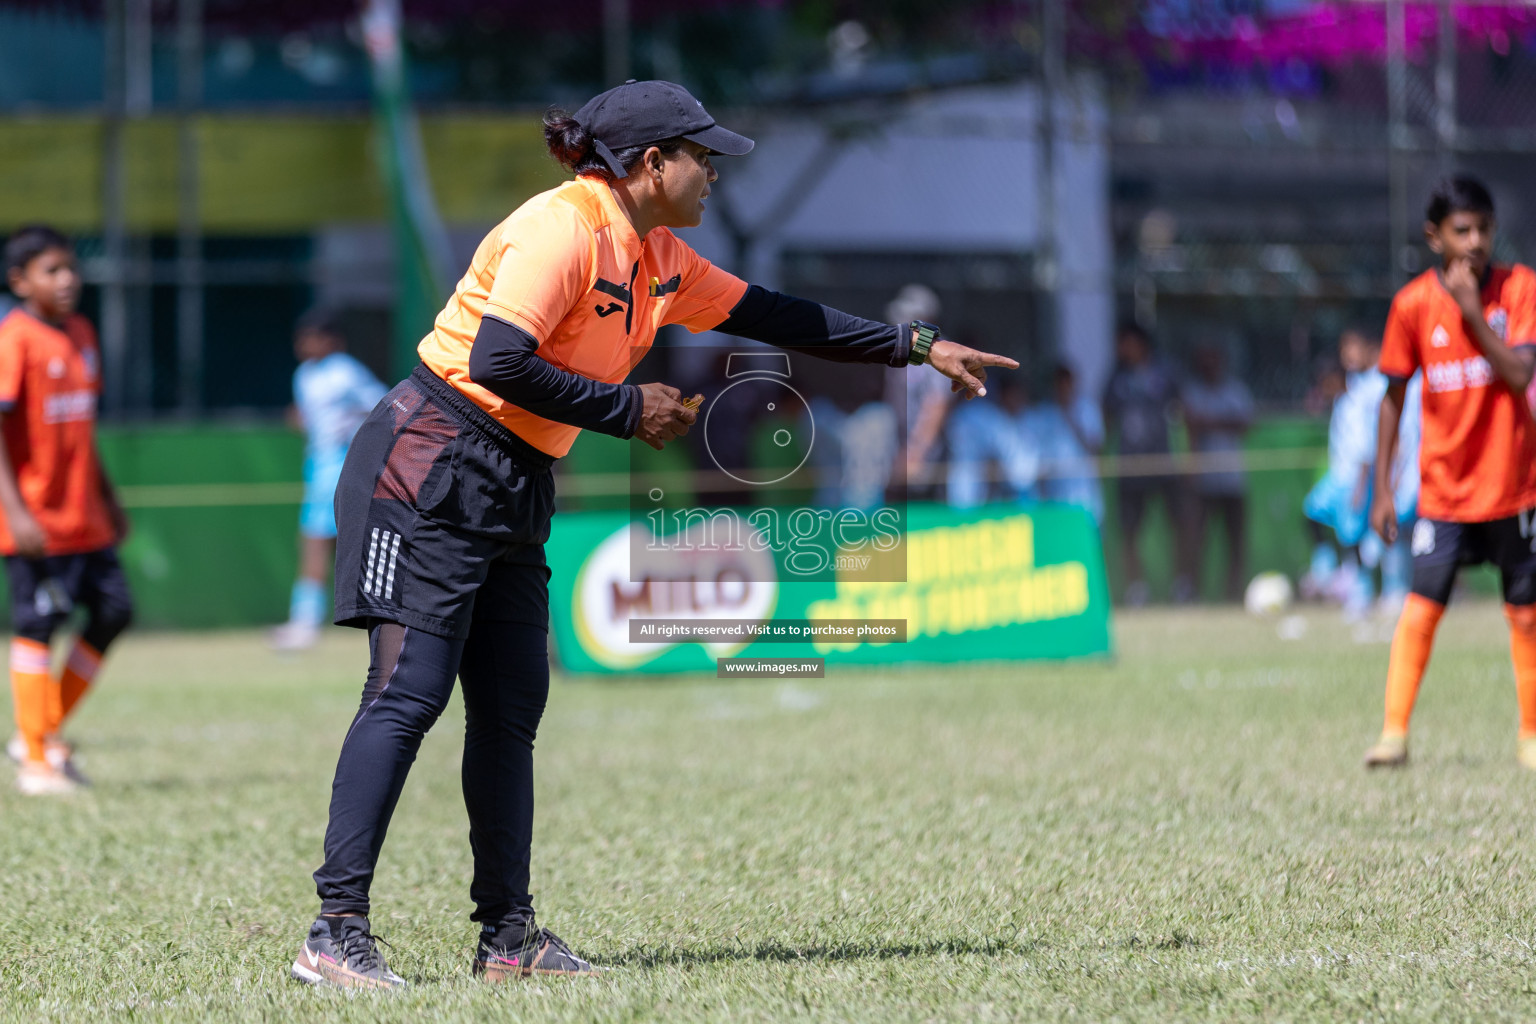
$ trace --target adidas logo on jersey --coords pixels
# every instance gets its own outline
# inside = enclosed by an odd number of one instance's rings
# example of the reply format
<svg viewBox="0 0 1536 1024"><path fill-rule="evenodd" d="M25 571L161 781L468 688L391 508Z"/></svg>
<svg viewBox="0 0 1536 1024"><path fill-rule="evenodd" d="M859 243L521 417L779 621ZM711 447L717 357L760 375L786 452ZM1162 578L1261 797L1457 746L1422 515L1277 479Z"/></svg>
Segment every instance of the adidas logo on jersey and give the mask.
<svg viewBox="0 0 1536 1024"><path fill-rule="evenodd" d="M1493 310L1487 317L1487 322L1489 326L1501 341L1507 341L1508 327L1508 312L1501 307Z"/></svg>
<svg viewBox="0 0 1536 1024"><path fill-rule="evenodd" d="M391 600L401 539L399 533L373 528L361 590L364 594Z"/></svg>
<svg viewBox="0 0 1536 1024"><path fill-rule="evenodd" d="M1439 348L1447 347L1449 344L1449 335L1443 325L1436 325L1431 335L1430 341L1432 347Z"/></svg>

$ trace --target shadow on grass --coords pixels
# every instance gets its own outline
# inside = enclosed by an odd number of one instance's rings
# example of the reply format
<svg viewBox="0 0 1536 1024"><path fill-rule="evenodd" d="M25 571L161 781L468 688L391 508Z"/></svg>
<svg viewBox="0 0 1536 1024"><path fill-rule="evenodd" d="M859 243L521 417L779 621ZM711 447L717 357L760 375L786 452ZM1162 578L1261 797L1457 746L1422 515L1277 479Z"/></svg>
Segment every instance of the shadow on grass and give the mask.
<svg viewBox="0 0 1536 1024"><path fill-rule="evenodd" d="M852 941L822 945L794 946L775 941L729 946L682 947L675 946L641 947L612 957L594 958L601 966L648 968L667 966L704 965L730 961L789 962L811 961L830 962L865 960L883 960L951 956L972 956L993 957L1023 954L1039 948L1037 941L994 938L948 938L921 942Z"/></svg>
<svg viewBox="0 0 1536 1024"><path fill-rule="evenodd" d="M218 776L214 775L174 775L158 776L135 779L109 779L96 785L96 790L109 792L114 790L164 792L214 790L235 790L264 785L286 785L306 777L296 770L291 772L268 772Z"/></svg>

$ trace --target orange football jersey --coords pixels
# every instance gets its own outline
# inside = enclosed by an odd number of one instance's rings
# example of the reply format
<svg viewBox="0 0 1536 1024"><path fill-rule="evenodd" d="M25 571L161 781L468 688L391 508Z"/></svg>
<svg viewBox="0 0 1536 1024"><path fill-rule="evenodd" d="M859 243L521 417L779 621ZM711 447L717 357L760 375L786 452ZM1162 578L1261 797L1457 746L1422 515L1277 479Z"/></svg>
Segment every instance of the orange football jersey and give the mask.
<svg viewBox="0 0 1536 1024"><path fill-rule="evenodd" d="M643 240L636 234L605 180L585 175L527 201L484 238L453 295L418 349L422 362L522 439L556 458L567 453L581 428L543 418L509 403L469 380L468 358L483 315L490 314L524 330L539 342L537 355L561 369L603 382L620 383L651 347L659 327L678 323L697 333L722 323L747 291L746 283L702 258L666 228L653 229Z"/></svg>
<svg viewBox="0 0 1536 1024"><path fill-rule="evenodd" d="M1420 516L1451 522L1484 522L1509 517L1536 505L1536 422L1525 400L1500 381L1466 329L1459 306L1440 282L1438 271L1431 269L1404 286L1394 298L1384 335L1379 367L1388 376L1406 378L1423 369ZM1523 265L1492 268L1482 290L1483 315L1494 331L1510 348L1536 344L1536 272Z"/></svg>
<svg viewBox="0 0 1536 1024"><path fill-rule="evenodd" d="M0 407L6 410L3 423L4 441L23 501L46 534L48 555L75 554L109 547L116 539L95 442L96 407L101 385L99 352L94 331L84 316L72 315L62 325L52 325L17 307L0 321ZM0 514L0 553L13 554L16 548L8 525Z"/></svg>

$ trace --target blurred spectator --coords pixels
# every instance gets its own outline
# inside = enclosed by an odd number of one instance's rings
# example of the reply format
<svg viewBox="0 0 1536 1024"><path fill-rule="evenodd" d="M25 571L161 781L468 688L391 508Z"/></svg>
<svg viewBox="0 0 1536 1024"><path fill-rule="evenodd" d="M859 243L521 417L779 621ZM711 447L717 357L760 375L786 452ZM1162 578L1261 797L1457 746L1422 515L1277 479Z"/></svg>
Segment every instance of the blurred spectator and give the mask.
<svg viewBox="0 0 1536 1024"><path fill-rule="evenodd" d="M1035 488L1039 474L1040 456L1031 436L1019 428L1027 414L1027 395L1023 385L1016 377L1007 376L988 399L961 402L948 417L947 436L950 454L946 484L947 501L954 508L969 508L986 502L992 495L991 482L997 480L1002 495L1015 500L1028 500L1037 496Z"/></svg>
<svg viewBox="0 0 1536 1024"><path fill-rule="evenodd" d="M899 451L896 416L893 410L884 402L871 402L863 405L847 418L841 429L841 445L842 507L869 510L882 504Z"/></svg>
<svg viewBox="0 0 1536 1024"><path fill-rule="evenodd" d="M732 362L732 356L742 350L722 348L712 352L709 370L695 377L695 384L712 401L729 389L729 415L712 415L708 423L707 441L703 440L705 432L699 431L700 441L690 448L715 484L701 488L697 499L706 506L729 506L755 503L761 496L738 482L743 470L754 465L751 441L765 418L769 417L773 401L782 385L771 374L750 372L756 364L751 357L739 364ZM744 365L748 372L739 372Z"/></svg>
<svg viewBox="0 0 1536 1024"><path fill-rule="evenodd" d="M1170 450L1169 423L1177 408L1178 390L1174 375L1154 355L1150 338L1138 325L1127 324L1118 329L1115 368L1106 386L1103 403L1103 418L1109 430L1116 436L1116 453L1126 458L1118 488L1118 514L1127 584L1124 599L1132 606L1145 604L1150 594L1136 542L1152 498L1161 497L1175 539L1173 599L1187 602L1193 595L1183 531L1179 529L1181 500L1178 482L1167 470L1167 458Z"/></svg>
<svg viewBox="0 0 1536 1024"><path fill-rule="evenodd" d="M1345 373L1336 355L1330 354L1317 359L1314 369L1313 381L1303 398L1302 405L1307 415L1315 417L1330 416L1336 400L1344 392L1346 384Z"/></svg>
<svg viewBox="0 0 1536 1024"><path fill-rule="evenodd" d="M1339 337L1339 362L1348 382L1345 391L1335 401L1330 421L1328 471L1308 494L1302 507L1312 529L1314 548L1308 571L1300 583L1303 597L1328 599L1343 605L1347 619L1361 618L1369 609L1375 593L1372 571L1379 562L1382 575L1381 608L1394 615L1407 595L1411 573L1409 539L1416 512L1419 478L1418 456L1421 421L1421 376L1416 374L1406 390L1392 475L1400 531L1398 542L1388 550L1367 526L1377 442L1378 411L1388 383L1377 367L1380 342L1368 331L1351 327ZM1323 531L1324 526L1333 529L1332 544Z"/></svg>
<svg viewBox="0 0 1536 1024"><path fill-rule="evenodd" d="M898 414L882 396L882 378L853 373L842 376L841 385L832 394L813 397L808 405L814 422L814 438L809 461L817 482L814 503L821 507L871 509L884 502L900 453Z"/></svg>
<svg viewBox="0 0 1536 1024"><path fill-rule="evenodd" d="M1411 539L1415 522L1421 481L1420 460L1423 407L1422 391L1424 376L1422 370L1410 378L1405 393L1392 474L1394 501L1399 527L1398 539L1380 555L1382 584L1378 608L1381 613L1395 619L1402 609L1410 590L1412 573ZM1381 539L1372 531L1367 539L1381 545Z"/></svg>
<svg viewBox="0 0 1536 1024"><path fill-rule="evenodd" d="M1363 606L1370 598L1362 595L1357 550L1367 531L1371 476L1377 443L1376 430L1380 403L1388 382L1376 368L1380 344L1363 330L1346 329L1339 338L1338 362L1347 386L1333 403L1329 428L1327 473L1307 494L1302 510L1313 527L1314 548L1309 569L1300 584L1304 597L1326 597L1344 604L1347 609ZM1334 541L1330 544L1323 527L1332 528Z"/></svg>
<svg viewBox="0 0 1536 1024"><path fill-rule="evenodd" d="M1066 364L1058 364L1054 370L1052 400L1027 409L1020 420L1022 435L1039 453L1041 475L1039 493L1042 498L1080 506L1088 510L1096 522L1102 524L1103 502L1096 461L1104 440L1104 424L1098 404L1077 393L1074 373Z"/></svg>
<svg viewBox="0 0 1536 1024"><path fill-rule="evenodd" d="M955 401L950 381L927 364L920 367L892 369L887 379L887 393L890 406L898 415L898 436L903 439L901 458L906 480L916 490L922 491L933 467L942 460L946 419ZM912 283L903 287L887 307L886 320L893 324L907 324L914 320L937 322L942 312L938 295L925 284Z"/></svg>
<svg viewBox="0 0 1536 1024"><path fill-rule="evenodd" d="M1228 554L1225 598L1240 601L1245 583L1245 541L1246 485L1242 455L1243 439L1254 419L1254 402L1248 387L1229 372L1222 351L1208 347L1197 350L1194 357L1195 376L1182 389L1182 401L1191 450L1201 457L1194 483L1196 500L1189 514L1190 544L1198 566L1203 566L1205 542L1213 517L1222 519Z"/></svg>

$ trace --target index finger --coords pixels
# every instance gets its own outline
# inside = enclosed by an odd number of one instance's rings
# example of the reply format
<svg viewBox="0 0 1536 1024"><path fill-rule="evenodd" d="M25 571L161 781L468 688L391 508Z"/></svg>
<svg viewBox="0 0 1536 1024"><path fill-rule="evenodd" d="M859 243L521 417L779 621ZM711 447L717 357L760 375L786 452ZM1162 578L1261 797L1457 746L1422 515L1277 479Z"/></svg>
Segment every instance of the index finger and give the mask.
<svg viewBox="0 0 1536 1024"><path fill-rule="evenodd" d="M974 362L983 366L994 366L1014 369L1020 366L1017 360L1007 357L991 353L979 352Z"/></svg>

